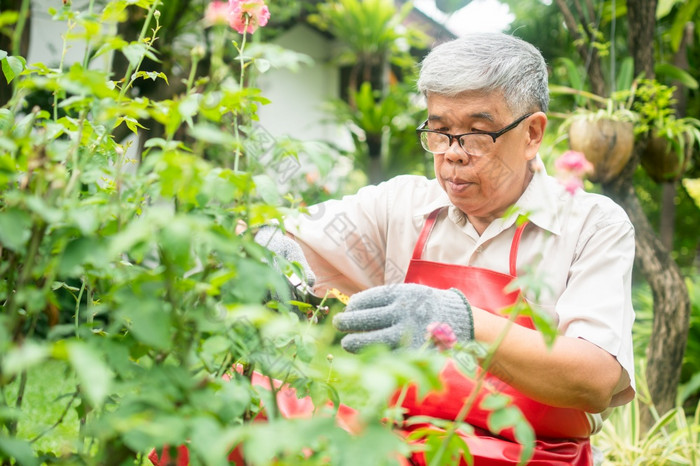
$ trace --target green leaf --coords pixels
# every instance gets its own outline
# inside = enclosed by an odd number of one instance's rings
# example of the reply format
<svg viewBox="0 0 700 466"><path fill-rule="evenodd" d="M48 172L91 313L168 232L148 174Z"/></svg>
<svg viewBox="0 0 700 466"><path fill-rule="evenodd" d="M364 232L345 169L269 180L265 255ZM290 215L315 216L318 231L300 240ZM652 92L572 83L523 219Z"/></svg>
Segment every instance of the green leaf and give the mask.
<svg viewBox="0 0 700 466"><path fill-rule="evenodd" d="M511 400L509 397L504 395L494 393L488 395L481 401L480 406L483 409L492 411L502 409L506 407L510 404Z"/></svg>
<svg viewBox="0 0 700 466"><path fill-rule="evenodd" d="M164 80L169 85L168 80L166 75L162 72L152 71L138 71L134 76L135 78L150 79L153 81L155 81L159 78Z"/></svg>
<svg viewBox="0 0 700 466"><path fill-rule="evenodd" d="M191 432L190 447L205 464L216 466L226 466L230 464L226 459L231 449L231 445L235 445L238 434L235 429L227 428L223 428L212 419L204 417L199 417L191 420Z"/></svg>
<svg viewBox="0 0 700 466"><path fill-rule="evenodd" d="M269 61L265 59L259 58L254 61L254 64L256 68L261 74L264 73L270 69L271 65Z"/></svg>
<svg viewBox="0 0 700 466"><path fill-rule="evenodd" d="M105 362L98 355L101 353L96 346L77 341L72 341L67 344L68 357L72 367L76 373L80 382L81 389L92 406L97 408L101 407L107 397L111 393L112 386L113 374Z"/></svg>
<svg viewBox="0 0 700 466"><path fill-rule="evenodd" d="M698 89L698 81L689 73L681 68L680 68L669 63L659 63L655 65L655 72L658 78L664 77L669 80L681 82L680 83L684 86L690 89Z"/></svg>
<svg viewBox="0 0 700 466"><path fill-rule="evenodd" d="M35 456L32 448L28 442L17 438L10 438L2 436L4 437L0 437L0 451L2 454L0 457L14 458L17 462L19 464L23 466L38 466L39 462Z"/></svg>
<svg viewBox="0 0 700 466"><path fill-rule="evenodd" d="M295 340L297 348L297 355L302 362L310 363L315 355L316 351L316 341L311 336L304 334L296 336Z"/></svg>
<svg viewBox="0 0 700 466"><path fill-rule="evenodd" d="M26 199L26 204L29 209L37 214L50 225L58 222L62 219L63 213L58 209L47 203L44 199L37 196L31 196Z"/></svg>
<svg viewBox="0 0 700 466"><path fill-rule="evenodd" d="M698 208L700 208L700 178L691 179L691 178L682 179L682 183L686 191L693 201Z"/></svg>
<svg viewBox="0 0 700 466"><path fill-rule="evenodd" d="M6 79L8 84L12 82L26 67L26 61L23 57L11 56L6 56L0 60L3 73Z"/></svg>
<svg viewBox="0 0 700 466"><path fill-rule="evenodd" d="M5 375L13 375L28 369L45 360L49 354L49 349L44 345L39 344L30 340L26 340L21 346L17 346L13 348L4 356L2 368Z"/></svg>
<svg viewBox="0 0 700 466"><path fill-rule="evenodd" d="M4 212L0 212L0 244L9 249L16 252L21 252L23 246L27 241L31 234L31 226L32 224L30 215L26 212L16 209L10 209Z"/></svg>
<svg viewBox="0 0 700 466"><path fill-rule="evenodd" d="M656 20L660 19L668 15L671 11L675 5L684 0L658 0L656 11Z"/></svg>
<svg viewBox="0 0 700 466"><path fill-rule="evenodd" d="M171 332L172 324L170 315L164 307L166 305L157 300L135 300L126 303L118 313L119 317L123 320L130 331L137 340L145 344L158 349L166 349L170 347Z"/></svg>
<svg viewBox="0 0 700 466"><path fill-rule="evenodd" d="M536 440L534 431L529 423L524 418L514 426L514 434L516 439L521 445L523 449L522 449L520 457L520 464L527 464L527 462L532 456L534 452L535 440Z"/></svg>
<svg viewBox="0 0 700 466"><path fill-rule="evenodd" d="M242 415L249 406L251 402L251 396L248 383L235 378L223 384L223 388L218 394L222 401L219 415L224 419L235 419Z"/></svg>
<svg viewBox="0 0 700 466"><path fill-rule="evenodd" d="M190 264L190 253L192 246L193 235L196 235L198 228L197 224L184 217L175 217L164 227L159 237L161 247L166 255L175 263L179 266L189 268Z"/></svg>
<svg viewBox="0 0 700 466"><path fill-rule="evenodd" d="M214 125L206 124L196 124L189 131L190 135L198 140L206 142L210 144L216 144L228 147L233 147L236 142L236 138L227 131L224 131Z"/></svg>
<svg viewBox="0 0 700 466"><path fill-rule="evenodd" d="M68 243L64 250L59 263L59 273L65 276L75 276L83 273L84 269L83 264L91 264L103 258L101 241L97 238L85 237L80 237Z"/></svg>
<svg viewBox="0 0 700 466"><path fill-rule="evenodd" d="M186 433L186 421L183 416L171 415L160 415L155 419L137 426L129 430L123 434L124 443L134 451L147 451L155 445L173 444L176 445L183 442L187 438Z"/></svg>
<svg viewBox="0 0 700 466"><path fill-rule="evenodd" d="M122 48L122 52L133 67L137 66L146 54L147 50L146 45L136 42L134 42Z"/></svg>
<svg viewBox="0 0 700 466"><path fill-rule="evenodd" d="M496 433L500 433L502 430L514 427L519 422L525 422L522 414L517 407L509 406L491 412L488 418L488 426L490 431Z"/></svg>
<svg viewBox="0 0 700 466"><path fill-rule="evenodd" d="M620 68L617 74L616 87L617 90L622 90L629 89L632 85L634 77L634 59L631 57L625 57L622 61Z"/></svg>
<svg viewBox="0 0 700 466"><path fill-rule="evenodd" d="M276 183L268 175L260 174L253 177L256 189L263 201L269 204L275 205L279 204L280 198Z"/></svg>
<svg viewBox="0 0 700 466"><path fill-rule="evenodd" d="M7 25L12 25L16 23L19 17L19 12L17 11L12 10L8 11L0 12L0 28L1 28ZM2 50L0 50L0 59L4 57L2 55L4 52L6 56L8 54Z"/></svg>

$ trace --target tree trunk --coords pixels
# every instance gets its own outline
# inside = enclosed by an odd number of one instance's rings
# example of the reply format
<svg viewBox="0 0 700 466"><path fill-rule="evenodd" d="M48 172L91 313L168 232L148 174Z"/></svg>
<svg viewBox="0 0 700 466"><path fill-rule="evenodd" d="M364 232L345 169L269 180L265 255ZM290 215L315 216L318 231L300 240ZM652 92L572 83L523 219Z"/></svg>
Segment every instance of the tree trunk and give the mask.
<svg viewBox="0 0 700 466"><path fill-rule="evenodd" d="M661 242L667 251L673 250L673 240L675 228L676 208L675 204L676 190L676 180L668 181L662 183L662 193L660 209L660 213L659 234Z"/></svg>
<svg viewBox="0 0 700 466"><path fill-rule="evenodd" d="M647 352L647 382L652 400L658 412L662 414L674 407L677 389L680 379L682 358L685 350L690 318L690 300L684 280L677 265L671 258L669 253L656 236L643 213L633 190L632 176L638 160L639 149L637 154L619 179L614 181L614 186L604 187L624 206L635 226L637 247L636 262L651 287L654 301L654 314L652 331ZM634 61L635 74L644 73L647 78L654 78L654 37L656 0L627 0L628 26L628 42ZM649 429L654 420L649 410L642 410L642 426Z"/></svg>
<svg viewBox="0 0 700 466"><path fill-rule="evenodd" d="M607 96L607 93L600 60L600 56L595 48L589 48L588 43L597 40L588 26L589 22L579 5L577 12L580 18L576 18L564 0L554 0L562 13L566 26L570 34L576 45L577 50L586 64L586 71L590 79L591 89L593 93L602 97ZM586 35L585 39L579 31L579 25L581 25L583 30Z"/></svg>
<svg viewBox="0 0 700 466"><path fill-rule="evenodd" d="M687 288L678 266L671 258L669 252L663 245L655 233L642 209L633 187L631 177L639 156L635 156L622 175L608 184L603 186L604 192L623 206L635 227L636 245L635 265L641 270L652 290L654 306L654 314L652 331L647 351L647 382L652 400L658 412L662 414L674 407L677 389L680 378L682 360L686 345L690 314L690 302ZM642 410L642 426L646 430L656 421L649 410Z"/></svg>
<svg viewBox="0 0 700 466"><path fill-rule="evenodd" d="M641 73L644 73L646 78L650 79L654 79L654 31L656 23L655 15L657 4L657 0L627 0L628 38L628 44L634 60L634 75L637 76Z"/></svg>
<svg viewBox="0 0 700 466"><path fill-rule="evenodd" d="M673 241L675 226L676 211L675 200L677 185L675 180L662 183L662 197L659 230L661 241L668 251L673 250ZM673 61L674 65L681 69L686 70L690 69L687 57L687 46L692 40L694 32L694 23L688 22L685 27L683 37L679 45L679 49L674 55ZM675 111L676 116L680 118L684 117L686 113L687 97L685 86L681 81L676 80L672 83L676 88L674 92L674 99L676 100ZM678 176L681 177L687 163L683 163L683 167L680 171ZM686 160L693 156L689 151L686 156Z"/></svg>

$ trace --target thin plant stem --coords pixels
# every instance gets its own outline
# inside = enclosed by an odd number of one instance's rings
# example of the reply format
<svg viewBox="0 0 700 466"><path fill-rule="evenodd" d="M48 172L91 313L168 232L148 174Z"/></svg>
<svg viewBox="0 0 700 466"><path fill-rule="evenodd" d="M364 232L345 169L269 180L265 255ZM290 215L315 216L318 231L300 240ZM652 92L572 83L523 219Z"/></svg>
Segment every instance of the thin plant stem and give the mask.
<svg viewBox="0 0 700 466"><path fill-rule="evenodd" d="M75 144L72 147L68 157L72 165L71 176L64 191L64 194L66 198L70 197L72 191L77 185L81 172L79 165L80 159L80 149L82 146L81 142L87 116L87 110L81 110L78 127L78 131Z"/></svg>
<svg viewBox="0 0 700 466"><path fill-rule="evenodd" d="M79 391L74 391L71 398L63 411L55 423L50 426L30 440L29 439L30 444L35 442L53 430L57 427L62 423L69 412L74 402L77 398L79 394Z"/></svg>
<svg viewBox="0 0 700 466"><path fill-rule="evenodd" d="M118 102L121 102L133 81L132 74L138 71L145 55L141 57L141 58L135 67L131 62L128 66L124 78L124 83L120 91ZM156 10L156 8L159 4L161 0L155 0L149 9L141 31L137 40L141 44L145 38L148 28Z"/></svg>
<svg viewBox="0 0 700 466"><path fill-rule="evenodd" d="M16 285L16 290L22 290L26 281L31 275L31 271L34 266L34 263L39 251L40 246L45 234L47 227L40 219L33 226L27 253L23 262ZM6 315L11 316L15 316L17 309L17 293L12 293L6 306ZM20 332L19 326L15 331Z"/></svg>
<svg viewBox="0 0 700 466"><path fill-rule="evenodd" d="M59 75L63 73L63 69L65 61L65 57L68 49L66 36L64 34L63 39L62 50L58 68L57 73ZM58 121L58 99L59 89L53 91L53 117L54 121ZM75 27L76 23L72 21L68 20L67 24L67 28L66 35Z"/></svg>
<svg viewBox="0 0 700 466"><path fill-rule="evenodd" d="M80 305L82 298L84 292L86 287L85 280L82 280L81 288L80 289L78 295L76 299L76 303L74 317L75 331L76 337L80 338L79 337L79 325Z"/></svg>
<svg viewBox="0 0 700 466"><path fill-rule="evenodd" d="M92 51L91 42L91 38L89 35L86 39L85 53L83 59L83 69L87 69L89 62L89 58ZM92 16L94 8L94 0L90 0L88 8L88 16Z"/></svg>
<svg viewBox="0 0 700 466"><path fill-rule="evenodd" d="M190 71L186 85L186 94L189 94L193 86L195 75L196 77L196 72L198 64L201 58L197 55L198 56L194 56L192 62Z"/></svg>
<svg viewBox="0 0 700 466"><path fill-rule="evenodd" d="M20 411L24 397L28 376L27 371L23 370L20 375L20 379L15 406L16 411ZM12 437L16 436L18 428L19 418L12 420L9 425L9 436Z"/></svg>
<svg viewBox="0 0 700 466"><path fill-rule="evenodd" d="M248 25L250 21L250 17L246 15L245 23L241 45L239 49L240 76L239 77L239 89L242 90L244 85L244 76L245 66L244 51L246 43ZM238 124L238 119L237 115L234 115L234 133L236 145L234 164L234 172L238 172L239 168L239 162L241 154L241 145L240 134Z"/></svg>
<svg viewBox="0 0 700 466"><path fill-rule="evenodd" d="M93 291L92 287L87 286L86 307L86 316L87 322L91 325L94 321L94 315L92 307L93 301Z"/></svg>

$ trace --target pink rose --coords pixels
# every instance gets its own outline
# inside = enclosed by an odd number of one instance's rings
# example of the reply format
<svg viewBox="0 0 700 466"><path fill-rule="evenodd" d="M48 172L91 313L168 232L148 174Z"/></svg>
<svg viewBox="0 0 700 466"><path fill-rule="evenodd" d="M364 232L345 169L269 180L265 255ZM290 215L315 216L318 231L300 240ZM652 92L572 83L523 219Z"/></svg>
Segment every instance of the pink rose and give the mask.
<svg viewBox="0 0 700 466"><path fill-rule="evenodd" d="M204 19L206 26L221 25L229 24L230 9L229 4L224 1L213 1L207 5Z"/></svg>
<svg viewBox="0 0 700 466"><path fill-rule="evenodd" d="M559 178L559 181L569 193L573 195L578 189L582 189L584 185L582 179L578 177L569 175L571 176L563 178Z"/></svg>
<svg viewBox="0 0 700 466"><path fill-rule="evenodd" d="M231 10L230 23L231 27L241 34L248 33L253 34L258 27L264 27L268 22L270 15L269 11L263 0L229 0L229 6Z"/></svg>
<svg viewBox="0 0 700 466"><path fill-rule="evenodd" d="M556 170L561 171L571 172L581 177L593 171L593 165L588 161L583 153L576 151L571 150L567 151L555 161L555 166Z"/></svg>
<svg viewBox="0 0 700 466"><path fill-rule="evenodd" d="M426 340L432 341L439 350L443 351L453 347L457 340L456 336L449 324L438 322L433 322L428 324L427 328Z"/></svg>
<svg viewBox="0 0 700 466"><path fill-rule="evenodd" d="M573 195L577 190L583 188L583 177L587 174L593 172L594 167L585 157L583 153L576 151L568 150L555 161L555 168L557 172L557 178L569 193Z"/></svg>

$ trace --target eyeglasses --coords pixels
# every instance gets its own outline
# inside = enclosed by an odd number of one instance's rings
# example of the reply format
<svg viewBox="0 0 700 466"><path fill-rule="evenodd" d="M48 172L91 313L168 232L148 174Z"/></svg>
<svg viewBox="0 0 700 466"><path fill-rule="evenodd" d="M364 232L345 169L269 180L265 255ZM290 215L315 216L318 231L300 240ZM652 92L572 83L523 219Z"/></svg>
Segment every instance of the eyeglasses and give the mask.
<svg viewBox="0 0 700 466"><path fill-rule="evenodd" d="M416 130L423 148L427 151L434 154L439 153L444 153L452 146L454 138L458 141L459 145L466 154L470 156L481 157L491 153L497 138L518 126L521 122L534 113L527 113L500 130L495 132L472 132L454 135L434 130L426 129L428 120L422 123Z"/></svg>

